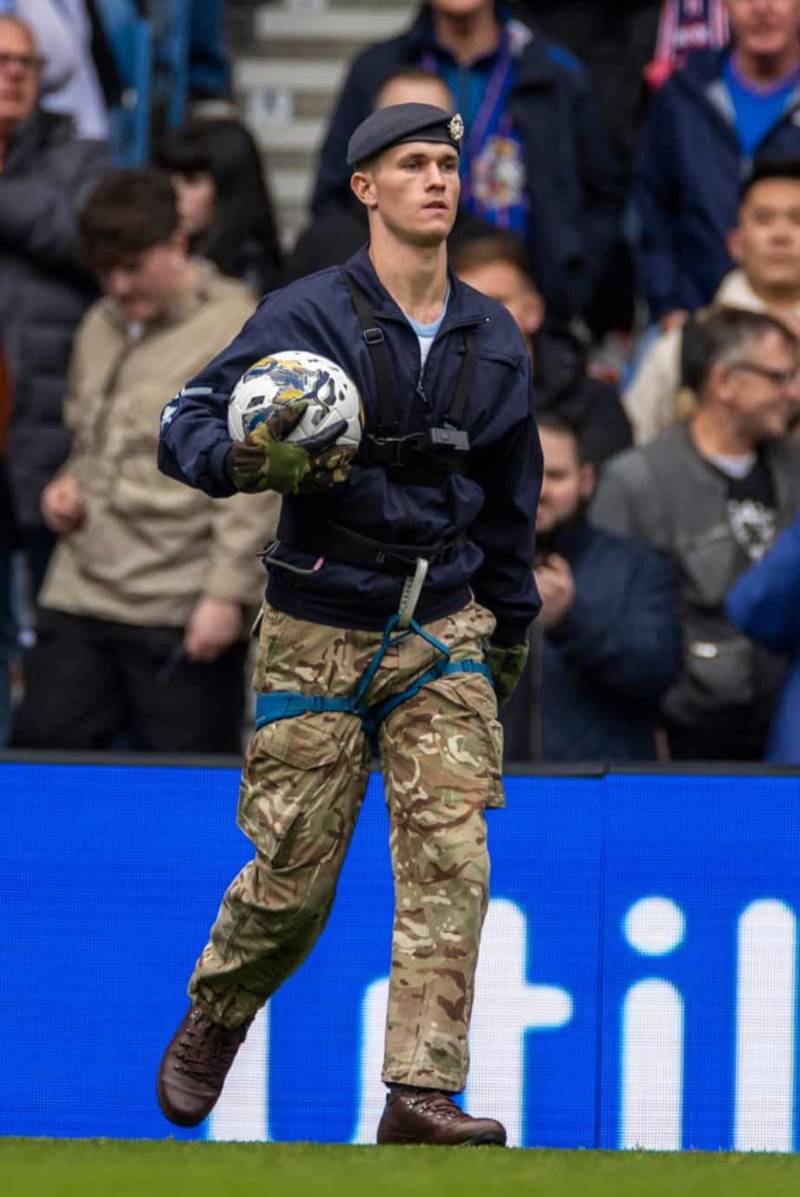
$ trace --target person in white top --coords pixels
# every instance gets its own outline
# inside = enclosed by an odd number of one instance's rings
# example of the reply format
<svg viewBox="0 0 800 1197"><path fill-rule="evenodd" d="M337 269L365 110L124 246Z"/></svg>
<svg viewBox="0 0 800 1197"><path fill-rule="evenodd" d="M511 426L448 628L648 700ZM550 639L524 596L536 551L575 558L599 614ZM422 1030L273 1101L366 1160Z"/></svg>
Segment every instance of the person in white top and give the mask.
<svg viewBox="0 0 800 1197"><path fill-rule="evenodd" d="M18 17L26 22L34 32L39 50L45 62L41 79L41 104L45 110L71 115L75 122L77 137L95 140L106 140L109 132L109 119L101 87L91 52L91 21L84 0L0 0L0 11Z"/></svg>
<svg viewBox="0 0 800 1197"><path fill-rule="evenodd" d="M729 250L739 265L723 279L715 297L715 305L759 312L767 311L788 323L794 332L800 329L800 160L775 161L769 160L757 165L744 185L740 201L738 225L729 235ZM676 327L660 334L647 350L630 384L623 394L623 402L632 425L636 444L646 443L688 413L686 392L681 391L682 328Z"/></svg>

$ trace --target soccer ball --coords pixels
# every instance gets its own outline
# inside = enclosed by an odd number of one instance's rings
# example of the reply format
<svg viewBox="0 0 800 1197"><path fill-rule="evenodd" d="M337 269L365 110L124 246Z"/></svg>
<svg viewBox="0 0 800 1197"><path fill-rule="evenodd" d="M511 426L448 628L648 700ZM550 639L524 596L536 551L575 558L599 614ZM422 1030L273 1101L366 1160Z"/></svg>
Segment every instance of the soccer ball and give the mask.
<svg viewBox="0 0 800 1197"><path fill-rule="evenodd" d="M336 363L322 356L303 350L286 350L264 357L248 368L237 383L231 395L228 410L228 427L232 440L242 442L262 422L267 419L276 405L300 398L309 398L309 405L298 425L287 435L286 440L300 443L319 436L328 427L341 420L346 421L346 427L334 443L357 449L361 439L362 427L362 406L357 386Z"/></svg>

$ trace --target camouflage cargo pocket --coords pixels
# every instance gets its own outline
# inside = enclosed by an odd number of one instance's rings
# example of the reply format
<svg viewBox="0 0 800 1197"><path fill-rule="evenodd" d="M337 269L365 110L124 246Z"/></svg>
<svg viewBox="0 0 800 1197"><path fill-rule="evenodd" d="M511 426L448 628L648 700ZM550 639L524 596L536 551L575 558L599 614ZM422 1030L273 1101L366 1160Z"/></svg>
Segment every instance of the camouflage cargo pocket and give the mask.
<svg viewBox="0 0 800 1197"><path fill-rule="evenodd" d="M412 699L398 707L387 719L382 733L382 747L385 764L392 778L392 788L402 793L418 789L437 794L437 802L458 803L466 799L475 799L491 809L505 806L502 779L502 729L497 719L494 693L486 679L476 674L455 674L428 684Z"/></svg>
<svg viewBox="0 0 800 1197"><path fill-rule="evenodd" d="M300 814L317 806L321 786L327 783L330 772L345 755L342 744L333 732L329 716L324 715L304 715L272 722L255 732L250 742L240 785L237 819L240 828L256 846L261 855L276 865L290 856Z"/></svg>

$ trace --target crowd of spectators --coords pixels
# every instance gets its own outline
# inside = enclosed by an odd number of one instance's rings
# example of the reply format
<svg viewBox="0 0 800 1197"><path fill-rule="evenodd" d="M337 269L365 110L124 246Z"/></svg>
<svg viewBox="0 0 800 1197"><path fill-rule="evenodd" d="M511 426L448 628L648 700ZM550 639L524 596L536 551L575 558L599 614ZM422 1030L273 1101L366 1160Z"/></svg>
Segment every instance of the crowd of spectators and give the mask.
<svg viewBox="0 0 800 1197"><path fill-rule="evenodd" d="M504 715L507 761L800 760L800 91L800 0L520 0L509 8L488 0L427 0L405 32L356 55L330 113L310 197L309 223L292 246L282 238L258 146L235 113L196 112L155 139L151 166L114 169L91 3L0 1L0 742L22 748L237 752L243 734L248 633L264 581L257 555L274 529L275 501L262 495L216 503L163 477L155 465L159 414L168 398L233 336L264 293L287 281L346 260L366 239L364 213L349 192L346 147L354 128L374 109L411 100L460 111L466 123L461 209L451 240L451 267L465 282L507 306L532 353L544 462L535 575L543 602L525 677Z"/></svg>

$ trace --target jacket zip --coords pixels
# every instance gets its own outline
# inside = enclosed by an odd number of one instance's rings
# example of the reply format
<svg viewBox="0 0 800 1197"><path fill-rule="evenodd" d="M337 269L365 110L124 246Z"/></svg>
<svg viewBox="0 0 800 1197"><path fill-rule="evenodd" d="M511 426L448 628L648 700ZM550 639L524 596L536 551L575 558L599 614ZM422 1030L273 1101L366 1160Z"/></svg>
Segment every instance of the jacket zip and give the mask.
<svg viewBox="0 0 800 1197"><path fill-rule="evenodd" d="M431 406L424 388L424 380L428 362L433 351L439 340L451 332L462 328L475 327L489 320L489 317L463 317L451 323L444 322L435 336L429 349L425 364L422 363L419 342L413 329L404 317L388 313L381 315L376 314L376 319L390 320L407 328L415 337L418 361L417 380L415 390L430 411Z"/></svg>

